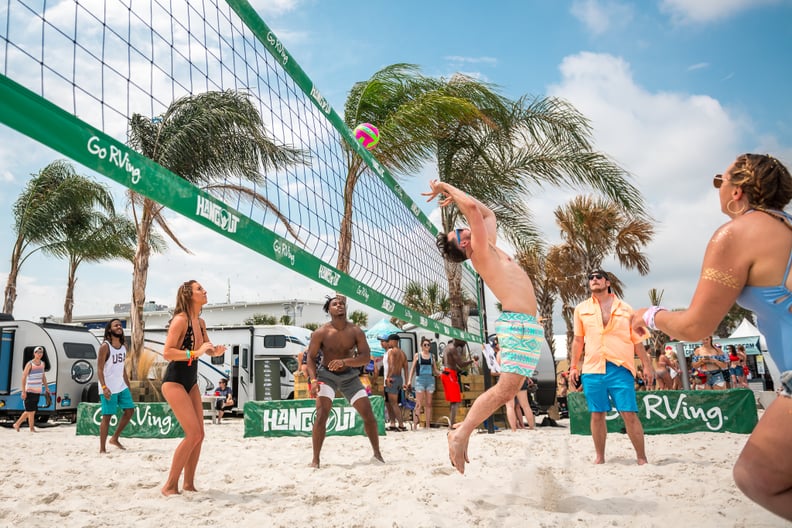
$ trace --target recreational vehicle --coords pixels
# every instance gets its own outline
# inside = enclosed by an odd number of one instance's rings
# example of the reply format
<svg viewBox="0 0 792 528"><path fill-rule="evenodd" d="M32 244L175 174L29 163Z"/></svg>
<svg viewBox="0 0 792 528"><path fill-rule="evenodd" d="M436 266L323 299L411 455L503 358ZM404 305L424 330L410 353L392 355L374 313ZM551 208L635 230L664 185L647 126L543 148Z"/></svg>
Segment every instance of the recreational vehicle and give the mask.
<svg viewBox="0 0 792 528"><path fill-rule="evenodd" d="M246 401L262 401L294 398L294 374L298 366L296 357L309 343L311 331L304 328L285 325L257 325L253 326L227 326L206 328L212 343L226 345L225 355L215 357L203 356L199 358L198 381L202 394L213 393L220 379L228 379L236 404L235 409L240 410ZM145 328L145 347L161 355L167 333L167 328Z"/></svg>
<svg viewBox="0 0 792 528"><path fill-rule="evenodd" d="M48 406L42 394L36 416L37 421L45 422L51 418L64 418L75 422L78 403L82 401L98 401L96 378L97 355L99 344L92 334L84 327L16 320L10 315L0 314L0 418L15 419L24 411L24 403L20 395L23 369L33 357L33 351L38 345L44 348L45 375L52 395L52 401Z"/></svg>

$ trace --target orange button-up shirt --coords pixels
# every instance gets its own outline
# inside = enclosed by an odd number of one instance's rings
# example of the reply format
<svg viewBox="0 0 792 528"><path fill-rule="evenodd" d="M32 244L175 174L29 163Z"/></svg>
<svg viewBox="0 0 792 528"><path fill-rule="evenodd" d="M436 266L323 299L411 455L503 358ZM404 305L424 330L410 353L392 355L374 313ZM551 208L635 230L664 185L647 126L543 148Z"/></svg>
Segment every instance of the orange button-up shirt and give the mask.
<svg viewBox="0 0 792 528"><path fill-rule="evenodd" d="M633 310L629 305L614 296L608 325L604 327L600 303L593 296L576 306L574 313L574 336L584 338L584 360L581 373L602 374L606 373L606 362L610 362L618 366L623 366L627 368L635 375L635 344L642 342L643 338L633 331L630 322Z"/></svg>

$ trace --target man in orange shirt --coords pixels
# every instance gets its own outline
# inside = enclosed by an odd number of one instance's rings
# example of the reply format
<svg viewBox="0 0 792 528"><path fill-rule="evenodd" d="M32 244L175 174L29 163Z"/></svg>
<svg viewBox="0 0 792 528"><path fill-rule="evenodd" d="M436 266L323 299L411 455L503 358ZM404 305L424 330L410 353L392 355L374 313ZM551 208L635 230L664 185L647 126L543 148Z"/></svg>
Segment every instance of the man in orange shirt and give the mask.
<svg viewBox="0 0 792 528"><path fill-rule="evenodd" d="M647 464L642 425L639 419L634 382L635 376L635 355L641 360L647 386L651 386L654 377L651 362L642 343L642 337L632 331L630 322L633 311L631 307L611 293L609 276L605 271L598 269L588 273L588 283L592 296L576 306L574 313L574 337L571 353L570 377L574 381L581 379L591 417L591 431L596 453L595 464L602 464L605 460L604 454L607 433L606 414L612 410L611 401L619 412L625 424L626 431L636 452L638 465ZM580 361L585 344L585 357L581 370Z"/></svg>

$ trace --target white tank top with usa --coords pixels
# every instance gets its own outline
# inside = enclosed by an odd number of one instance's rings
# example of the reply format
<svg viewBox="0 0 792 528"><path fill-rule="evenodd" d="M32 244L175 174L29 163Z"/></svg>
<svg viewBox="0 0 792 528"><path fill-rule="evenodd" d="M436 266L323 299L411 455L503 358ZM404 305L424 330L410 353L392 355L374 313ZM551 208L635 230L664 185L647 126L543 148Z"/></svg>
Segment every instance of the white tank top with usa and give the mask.
<svg viewBox="0 0 792 528"><path fill-rule="evenodd" d="M121 345L118 349L114 348L109 341L105 341L109 349L109 356L105 362L103 370L105 383L112 394L120 393L127 388L124 378L124 365L126 354L126 349L125 345Z"/></svg>

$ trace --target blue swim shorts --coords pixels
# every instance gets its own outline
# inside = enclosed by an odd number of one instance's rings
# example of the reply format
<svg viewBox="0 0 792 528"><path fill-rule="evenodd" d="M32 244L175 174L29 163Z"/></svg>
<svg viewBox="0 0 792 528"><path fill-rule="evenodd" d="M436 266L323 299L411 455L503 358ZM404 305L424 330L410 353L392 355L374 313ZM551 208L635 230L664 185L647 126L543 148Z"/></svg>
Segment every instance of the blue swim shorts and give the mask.
<svg viewBox="0 0 792 528"><path fill-rule="evenodd" d="M100 393L100 399L101 403L102 415L114 415L119 407L123 410L134 408L134 404L129 387L118 393L111 394L109 400L104 397L104 394Z"/></svg>
<svg viewBox="0 0 792 528"><path fill-rule="evenodd" d="M606 362L606 374L582 374L581 379L588 406L589 412L609 412L615 407L618 411L631 412L638 412L633 374L625 367L616 365L610 362Z"/></svg>

